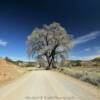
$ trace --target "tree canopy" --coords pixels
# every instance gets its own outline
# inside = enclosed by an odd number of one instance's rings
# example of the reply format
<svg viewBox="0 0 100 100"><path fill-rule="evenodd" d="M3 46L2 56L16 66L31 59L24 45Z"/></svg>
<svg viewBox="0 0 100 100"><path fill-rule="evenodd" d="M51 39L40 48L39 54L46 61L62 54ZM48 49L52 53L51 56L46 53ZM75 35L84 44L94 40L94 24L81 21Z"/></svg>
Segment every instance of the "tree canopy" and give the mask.
<svg viewBox="0 0 100 100"><path fill-rule="evenodd" d="M42 59L46 62L47 62L48 65L47 65L46 69L49 69L50 67L54 67L56 62L61 60L61 61L67 57L69 49L71 48L72 36L69 34L68 33L59 23L53 22L55 23L53 23L49 25L43 25L43 27L41 28L35 28L32 32L28 37L27 39L28 47L28 55L31 57L37 56L38 59Z"/></svg>

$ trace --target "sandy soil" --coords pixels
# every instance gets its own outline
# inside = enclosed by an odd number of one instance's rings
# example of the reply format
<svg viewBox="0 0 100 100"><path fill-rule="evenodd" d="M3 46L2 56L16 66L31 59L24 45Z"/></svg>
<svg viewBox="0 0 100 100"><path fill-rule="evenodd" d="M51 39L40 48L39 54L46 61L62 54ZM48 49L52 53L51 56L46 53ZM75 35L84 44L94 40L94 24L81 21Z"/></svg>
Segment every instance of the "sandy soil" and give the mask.
<svg viewBox="0 0 100 100"><path fill-rule="evenodd" d="M0 60L0 85L6 84L8 82L15 79L20 76L23 72L23 70L17 66L11 63L6 61L7 60L1 59Z"/></svg>
<svg viewBox="0 0 100 100"><path fill-rule="evenodd" d="M37 71L33 71L27 74L11 84L8 85L4 87L0 88L0 100L100 100L100 91L95 89L95 88L88 85L83 82L77 80L68 76L61 74L57 72L51 71L39 70L35 70Z"/></svg>

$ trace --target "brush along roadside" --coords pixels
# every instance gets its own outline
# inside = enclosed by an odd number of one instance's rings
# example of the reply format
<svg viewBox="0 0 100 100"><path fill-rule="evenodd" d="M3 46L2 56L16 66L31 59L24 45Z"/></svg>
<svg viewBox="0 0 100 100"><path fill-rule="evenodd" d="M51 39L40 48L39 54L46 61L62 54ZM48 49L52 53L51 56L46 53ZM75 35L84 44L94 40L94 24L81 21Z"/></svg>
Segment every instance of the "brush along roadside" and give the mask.
<svg viewBox="0 0 100 100"><path fill-rule="evenodd" d="M72 67L73 68L61 67L63 68L59 68L55 70L71 76L73 77L81 80L89 83L96 86L100 87L100 67L96 68L90 67L85 68L87 67L83 68L85 67L74 67L76 68Z"/></svg>

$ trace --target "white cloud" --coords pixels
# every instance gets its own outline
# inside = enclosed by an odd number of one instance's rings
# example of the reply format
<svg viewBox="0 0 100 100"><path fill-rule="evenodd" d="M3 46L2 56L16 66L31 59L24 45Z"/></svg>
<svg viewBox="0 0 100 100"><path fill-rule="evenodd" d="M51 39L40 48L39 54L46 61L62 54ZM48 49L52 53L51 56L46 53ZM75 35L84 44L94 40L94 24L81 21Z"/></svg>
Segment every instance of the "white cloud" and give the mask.
<svg viewBox="0 0 100 100"><path fill-rule="evenodd" d="M8 42L4 41L0 39L0 46L4 46L2 47L7 46Z"/></svg>
<svg viewBox="0 0 100 100"><path fill-rule="evenodd" d="M100 50L100 46L95 46L97 47L94 47L95 50Z"/></svg>
<svg viewBox="0 0 100 100"><path fill-rule="evenodd" d="M87 48L83 50L86 51L87 51L87 52L91 50L91 48Z"/></svg>
<svg viewBox="0 0 100 100"><path fill-rule="evenodd" d="M100 54L96 54L94 55L86 56L80 57L76 56L72 56L71 59L76 60L91 60L97 57L100 57Z"/></svg>
<svg viewBox="0 0 100 100"><path fill-rule="evenodd" d="M82 60L91 60L97 57L100 57L100 54L96 54L96 55L87 56L82 58Z"/></svg>
<svg viewBox="0 0 100 100"><path fill-rule="evenodd" d="M100 54L100 46L96 46L95 48L94 46L94 49L97 54Z"/></svg>
<svg viewBox="0 0 100 100"><path fill-rule="evenodd" d="M100 54L100 50L95 51Z"/></svg>
<svg viewBox="0 0 100 100"><path fill-rule="evenodd" d="M88 41L96 39L99 35L100 37L100 31L95 31L86 35L81 36L75 39L75 41L74 39L72 43L73 45L77 45L83 43L88 42Z"/></svg>
<svg viewBox="0 0 100 100"><path fill-rule="evenodd" d="M89 60L93 59L97 57L100 57L100 47L98 46L91 48L87 48L82 51L83 50L77 52L79 53L83 53L83 51L87 51L86 52L94 50L93 52L94 53L90 55L86 55L78 56L80 55L76 56L78 55L74 56L70 56L70 59L77 60Z"/></svg>

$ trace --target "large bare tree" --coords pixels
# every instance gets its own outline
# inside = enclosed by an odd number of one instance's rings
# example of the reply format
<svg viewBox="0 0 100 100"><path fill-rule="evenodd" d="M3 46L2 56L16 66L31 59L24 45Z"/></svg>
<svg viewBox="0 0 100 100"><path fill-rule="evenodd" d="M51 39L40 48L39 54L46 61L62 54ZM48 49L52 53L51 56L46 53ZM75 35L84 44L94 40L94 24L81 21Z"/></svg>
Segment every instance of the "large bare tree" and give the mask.
<svg viewBox="0 0 100 100"><path fill-rule="evenodd" d="M55 23L53 23L49 25L43 25L43 27L41 28L35 28L32 32L28 37L27 39L28 45L28 53L30 57L38 56L37 57L37 58L42 59L44 59L47 63L48 64L46 68L46 69L50 69L50 68L55 66L55 62L59 61L67 57L69 49L70 49L71 45L70 45L72 41L72 36L69 34L68 33L59 23L53 22Z"/></svg>

